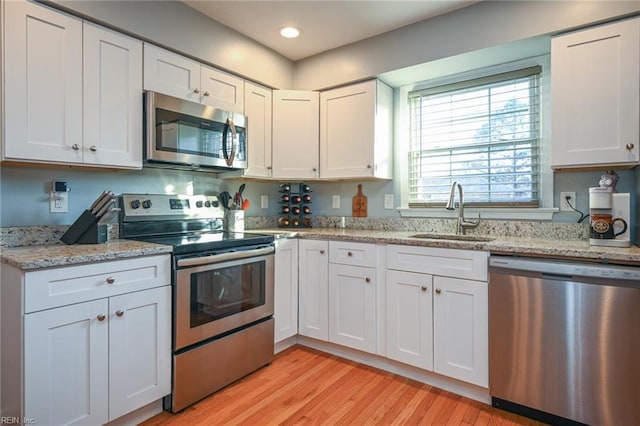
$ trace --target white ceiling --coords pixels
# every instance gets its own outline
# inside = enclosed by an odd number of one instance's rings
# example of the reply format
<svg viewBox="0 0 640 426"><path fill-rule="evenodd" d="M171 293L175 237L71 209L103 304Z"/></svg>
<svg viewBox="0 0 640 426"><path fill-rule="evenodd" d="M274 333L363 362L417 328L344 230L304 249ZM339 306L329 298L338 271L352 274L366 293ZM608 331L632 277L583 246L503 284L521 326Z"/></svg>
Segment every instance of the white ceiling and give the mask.
<svg viewBox="0 0 640 426"><path fill-rule="evenodd" d="M395 1L375 0L306 0L298 1L292 0L278 1L268 0L250 1L238 0L234 1L214 0L185 0L184 3L223 24L276 51L294 61L386 32L478 2L459 0L399 0ZM303 33L296 39L286 39L279 35L279 30L285 26L296 26Z"/></svg>

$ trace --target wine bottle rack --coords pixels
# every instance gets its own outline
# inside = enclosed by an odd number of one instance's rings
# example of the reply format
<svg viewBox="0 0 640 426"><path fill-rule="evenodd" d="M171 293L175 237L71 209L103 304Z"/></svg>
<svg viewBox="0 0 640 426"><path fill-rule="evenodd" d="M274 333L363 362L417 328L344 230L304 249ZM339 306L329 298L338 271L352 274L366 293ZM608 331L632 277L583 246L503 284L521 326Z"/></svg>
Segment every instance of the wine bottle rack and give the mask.
<svg viewBox="0 0 640 426"><path fill-rule="evenodd" d="M311 215L312 191L309 185L302 183L297 184L287 183L280 184L279 192L280 216L278 220L278 226L282 228L311 228Z"/></svg>

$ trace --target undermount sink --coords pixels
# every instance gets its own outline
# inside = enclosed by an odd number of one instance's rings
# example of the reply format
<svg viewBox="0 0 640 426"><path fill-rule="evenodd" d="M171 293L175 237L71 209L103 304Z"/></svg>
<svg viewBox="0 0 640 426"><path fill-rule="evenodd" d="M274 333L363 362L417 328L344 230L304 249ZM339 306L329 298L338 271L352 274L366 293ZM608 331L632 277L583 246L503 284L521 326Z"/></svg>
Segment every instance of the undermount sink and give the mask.
<svg viewBox="0 0 640 426"><path fill-rule="evenodd" d="M473 235L444 234L434 233L425 233L421 234L410 235L410 238L432 239L449 240L468 241L483 242L487 242L492 241L495 239L488 237Z"/></svg>

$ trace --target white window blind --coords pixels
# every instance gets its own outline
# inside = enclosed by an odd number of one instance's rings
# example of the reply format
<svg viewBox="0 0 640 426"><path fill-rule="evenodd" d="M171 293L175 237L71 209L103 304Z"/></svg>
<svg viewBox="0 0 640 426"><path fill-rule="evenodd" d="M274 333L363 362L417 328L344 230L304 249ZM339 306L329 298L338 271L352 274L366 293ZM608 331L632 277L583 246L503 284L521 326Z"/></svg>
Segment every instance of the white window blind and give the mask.
<svg viewBox="0 0 640 426"><path fill-rule="evenodd" d="M458 181L464 187L465 203L489 206L538 206L539 196L539 165L540 95L539 84L541 68L537 66L515 71L448 85L426 89L409 93L410 132L409 169L409 207L424 207L442 205L448 200L450 188L453 181Z"/></svg>

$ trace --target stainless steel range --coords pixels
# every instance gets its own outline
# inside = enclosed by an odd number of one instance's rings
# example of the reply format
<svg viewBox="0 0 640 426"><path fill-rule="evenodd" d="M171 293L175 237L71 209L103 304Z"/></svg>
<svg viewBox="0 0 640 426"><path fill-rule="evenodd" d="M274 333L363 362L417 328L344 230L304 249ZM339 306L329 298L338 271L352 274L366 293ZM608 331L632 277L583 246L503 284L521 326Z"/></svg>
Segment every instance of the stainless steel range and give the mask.
<svg viewBox="0 0 640 426"><path fill-rule="evenodd" d="M256 234L227 232L222 229L223 209L217 197L155 194L121 194L120 237L173 246L173 389L171 397L165 399L165 408L177 412L270 362L274 352L273 304L274 284L274 247L273 236Z"/></svg>

